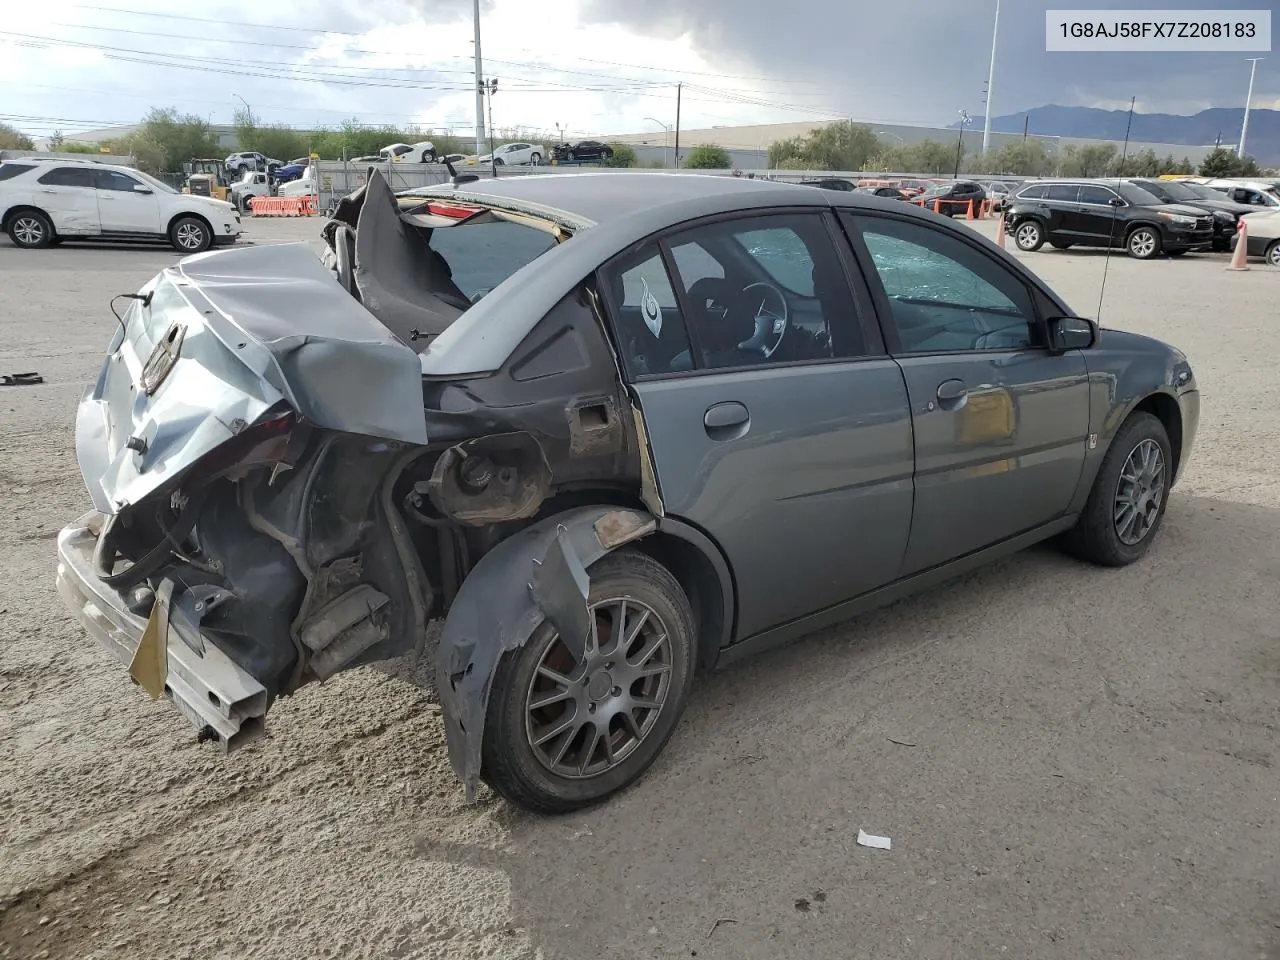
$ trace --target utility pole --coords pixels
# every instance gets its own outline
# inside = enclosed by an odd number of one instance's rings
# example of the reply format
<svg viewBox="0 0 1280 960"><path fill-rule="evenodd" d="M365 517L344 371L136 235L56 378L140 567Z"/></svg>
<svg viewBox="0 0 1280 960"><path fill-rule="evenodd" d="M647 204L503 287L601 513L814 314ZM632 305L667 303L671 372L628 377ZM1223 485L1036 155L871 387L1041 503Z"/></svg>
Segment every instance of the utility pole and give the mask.
<svg viewBox="0 0 1280 960"><path fill-rule="evenodd" d="M1027 139L1028 135L1029 127L1029 112L1024 115L1024 127L1023 142L1025 143Z"/></svg>
<svg viewBox="0 0 1280 960"><path fill-rule="evenodd" d="M987 83L986 103L982 149L984 155L988 150L991 131L991 122L992 118L991 99L994 83L998 32L1000 9L1000 0L996 0L996 8L991 53L989 75Z"/></svg>
<svg viewBox="0 0 1280 960"><path fill-rule="evenodd" d="M497 77L486 81L482 79L478 84L479 95L483 98L487 97L488 103L488 111L489 151L492 176L497 177L496 160L493 138L492 107L492 96L496 93L498 85Z"/></svg>
<svg viewBox="0 0 1280 960"><path fill-rule="evenodd" d="M963 135L966 127L972 122L972 118L968 115L967 110L963 109L959 111L961 117L960 126L960 130L957 145L955 168L953 179L958 178L963 147Z"/></svg>
<svg viewBox="0 0 1280 960"><path fill-rule="evenodd" d="M477 156L483 152L483 146L485 138L484 95L480 27L480 0L474 0L474 44L476 92L476 150Z"/></svg>
<svg viewBox="0 0 1280 960"><path fill-rule="evenodd" d="M1254 87L1257 63L1264 58L1245 58L1252 64L1248 91L1243 118L1241 134L1237 154L1238 158L1243 158L1249 121L1251 104Z"/></svg>
<svg viewBox="0 0 1280 960"><path fill-rule="evenodd" d="M674 158L673 169L679 169L680 163L679 145L680 131L682 86L682 82L677 84L677 104L674 143Z"/></svg>

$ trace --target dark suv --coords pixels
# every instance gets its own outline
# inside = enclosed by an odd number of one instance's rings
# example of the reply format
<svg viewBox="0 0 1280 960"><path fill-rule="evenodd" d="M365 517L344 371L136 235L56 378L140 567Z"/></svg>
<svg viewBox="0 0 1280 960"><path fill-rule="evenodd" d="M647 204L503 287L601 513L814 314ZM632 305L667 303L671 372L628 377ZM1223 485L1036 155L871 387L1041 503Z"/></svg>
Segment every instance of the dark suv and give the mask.
<svg viewBox="0 0 1280 960"><path fill-rule="evenodd" d="M1162 203L1158 197L1128 181L1042 181L1022 187L1008 203L1005 228L1021 251L1037 251L1046 241L1059 250L1073 246L1122 246L1135 259L1153 259L1163 252L1171 256L1209 248L1213 240L1213 218L1203 210L1179 204Z"/></svg>
<svg viewBox="0 0 1280 960"><path fill-rule="evenodd" d="M1234 201L1225 194L1203 185L1184 182L1142 178L1132 178L1129 182L1151 193L1164 203L1182 204L1203 210L1213 218L1213 233L1212 250L1225 251L1229 249L1237 228L1239 218L1245 214L1256 213L1258 207Z"/></svg>

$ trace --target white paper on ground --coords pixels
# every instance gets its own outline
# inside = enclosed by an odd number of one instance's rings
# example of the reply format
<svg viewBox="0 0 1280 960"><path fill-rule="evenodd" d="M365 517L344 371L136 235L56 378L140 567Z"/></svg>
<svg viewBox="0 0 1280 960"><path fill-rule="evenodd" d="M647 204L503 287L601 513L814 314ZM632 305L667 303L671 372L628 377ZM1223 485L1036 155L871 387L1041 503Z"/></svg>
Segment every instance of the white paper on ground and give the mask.
<svg viewBox="0 0 1280 960"><path fill-rule="evenodd" d="M891 838L883 836L870 835L859 829L856 841L859 845L887 850L891 849Z"/></svg>

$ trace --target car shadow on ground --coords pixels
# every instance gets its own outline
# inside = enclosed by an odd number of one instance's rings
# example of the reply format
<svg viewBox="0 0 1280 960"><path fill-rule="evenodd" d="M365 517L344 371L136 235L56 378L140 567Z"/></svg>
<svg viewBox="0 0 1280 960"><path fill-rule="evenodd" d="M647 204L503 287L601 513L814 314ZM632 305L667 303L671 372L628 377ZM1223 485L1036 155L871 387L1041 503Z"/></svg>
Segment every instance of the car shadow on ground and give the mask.
<svg viewBox="0 0 1280 960"><path fill-rule="evenodd" d="M647 776L603 806L555 819L501 811L513 839L507 849L478 851L422 837L418 855L500 869L509 876L517 920L551 956L748 958L994 956L1013 943L1020 956L1252 955L1278 949L1275 877L1258 858L1280 840L1280 817L1273 802L1280 712L1280 631L1254 599L1271 594L1280 575L1280 510L1175 494L1159 539L1145 561L1122 570L1087 567L1044 544L947 585L701 680L675 738ZM856 845L858 829L893 837L890 852Z"/></svg>

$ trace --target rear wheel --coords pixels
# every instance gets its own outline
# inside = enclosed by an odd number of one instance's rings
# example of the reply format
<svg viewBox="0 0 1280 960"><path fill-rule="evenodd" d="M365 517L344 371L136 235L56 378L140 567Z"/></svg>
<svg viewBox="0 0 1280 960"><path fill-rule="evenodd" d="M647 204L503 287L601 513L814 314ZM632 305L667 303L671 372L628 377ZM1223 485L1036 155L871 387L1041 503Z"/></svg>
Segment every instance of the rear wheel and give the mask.
<svg viewBox="0 0 1280 960"><path fill-rule="evenodd" d="M1081 559L1104 566L1124 566L1145 555L1159 528L1167 505L1168 490L1173 480L1173 467L1169 439L1162 421L1142 411L1131 416L1116 435L1102 463L1085 507L1075 527L1064 536L1064 545L1069 552Z"/></svg>
<svg viewBox="0 0 1280 960"><path fill-rule="evenodd" d="M207 249L212 245L213 239L212 231L206 223L194 217L182 217L173 223L169 231L169 236L172 246L180 252L186 254L192 254L201 252Z"/></svg>
<svg viewBox="0 0 1280 960"><path fill-rule="evenodd" d="M55 236L51 221L42 213L35 210L25 210L13 215L10 221L8 232L13 243L19 247L29 249L43 248L51 244Z"/></svg>
<svg viewBox="0 0 1280 960"><path fill-rule="evenodd" d="M1269 264L1275 266L1280 266L1280 240L1272 242L1267 248L1264 254L1265 261Z"/></svg>
<svg viewBox="0 0 1280 960"><path fill-rule="evenodd" d="M1015 228L1014 236L1017 247L1021 250L1028 252L1033 252L1039 249L1045 242L1045 231L1041 223L1035 220L1025 220Z"/></svg>
<svg viewBox="0 0 1280 960"><path fill-rule="evenodd" d="M541 161L541 155L537 152L532 152L530 159L530 163L535 166L539 165Z"/></svg>
<svg viewBox="0 0 1280 960"><path fill-rule="evenodd" d="M1161 251L1161 239L1159 234L1154 228L1142 226L1136 229L1130 234L1126 242L1126 250L1131 257L1141 260L1148 260L1157 256Z"/></svg>
<svg viewBox="0 0 1280 960"><path fill-rule="evenodd" d="M437 155L434 149L423 150L421 161L422 163L429 164L437 162Z"/></svg>
<svg viewBox="0 0 1280 960"><path fill-rule="evenodd" d="M666 568L641 551L623 549L602 559L591 567L588 603L594 618L584 662L577 663L549 621L542 624L526 645L505 655L495 674L483 736L482 777L500 794L518 806L541 813L564 813L593 804L628 786L648 769L672 734L687 700L693 676L695 629L691 608L682 588Z"/></svg>

